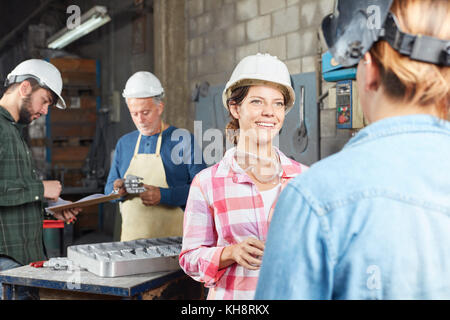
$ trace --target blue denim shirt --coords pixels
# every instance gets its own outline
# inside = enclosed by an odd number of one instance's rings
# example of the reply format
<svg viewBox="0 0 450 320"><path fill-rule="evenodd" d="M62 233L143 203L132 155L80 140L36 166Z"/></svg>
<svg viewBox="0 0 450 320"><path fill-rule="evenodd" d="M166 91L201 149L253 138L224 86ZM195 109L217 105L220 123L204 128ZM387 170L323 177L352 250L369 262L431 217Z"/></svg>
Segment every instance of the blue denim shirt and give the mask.
<svg viewBox="0 0 450 320"><path fill-rule="evenodd" d="M270 226L255 299L450 299L450 123L428 115L411 115L380 120L360 131L345 147L342 151L315 164L305 173L297 177L286 187L279 200Z"/></svg>

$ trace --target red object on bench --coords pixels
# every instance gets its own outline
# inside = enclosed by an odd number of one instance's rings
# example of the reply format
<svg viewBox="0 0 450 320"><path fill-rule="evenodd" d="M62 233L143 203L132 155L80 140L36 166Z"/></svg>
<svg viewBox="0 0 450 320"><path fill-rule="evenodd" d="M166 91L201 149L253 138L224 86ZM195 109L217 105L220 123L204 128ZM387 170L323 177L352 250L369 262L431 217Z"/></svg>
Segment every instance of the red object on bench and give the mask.
<svg viewBox="0 0 450 320"><path fill-rule="evenodd" d="M43 228L46 229L63 228L64 228L64 221L60 220L44 220L43 224Z"/></svg>

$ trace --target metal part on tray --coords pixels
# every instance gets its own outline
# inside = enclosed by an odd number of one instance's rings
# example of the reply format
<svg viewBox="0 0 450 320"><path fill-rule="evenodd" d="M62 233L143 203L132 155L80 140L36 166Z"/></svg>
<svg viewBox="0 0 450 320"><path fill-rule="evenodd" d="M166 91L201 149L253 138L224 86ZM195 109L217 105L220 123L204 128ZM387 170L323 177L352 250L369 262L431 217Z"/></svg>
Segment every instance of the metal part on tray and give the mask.
<svg viewBox="0 0 450 320"><path fill-rule="evenodd" d="M52 258L47 261L43 262L43 267L49 267L55 270L70 270L74 269L75 265L74 264L70 259L62 257L58 257L56 258Z"/></svg>
<svg viewBox="0 0 450 320"><path fill-rule="evenodd" d="M143 178L132 175L127 175L124 181L126 191L130 194L137 194L142 193L146 191L145 187L143 185Z"/></svg>
<svg viewBox="0 0 450 320"><path fill-rule="evenodd" d="M67 250L68 258L76 264L101 277L113 277L145 273L165 271L174 271L180 269L178 258L182 245L182 237L169 237L167 238L145 239L123 242L117 242L70 246Z"/></svg>

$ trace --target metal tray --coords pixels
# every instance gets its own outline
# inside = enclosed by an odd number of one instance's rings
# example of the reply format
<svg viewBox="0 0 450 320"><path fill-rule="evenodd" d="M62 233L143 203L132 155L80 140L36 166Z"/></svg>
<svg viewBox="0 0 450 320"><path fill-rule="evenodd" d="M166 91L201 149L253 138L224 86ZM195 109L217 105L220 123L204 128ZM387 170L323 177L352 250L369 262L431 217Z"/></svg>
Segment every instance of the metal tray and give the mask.
<svg viewBox="0 0 450 320"><path fill-rule="evenodd" d="M167 238L145 239L123 242L115 242L70 246L67 250L67 256L75 264L101 277L115 277L146 273L166 271L174 271L180 269L178 257L182 247L182 237L169 237Z"/></svg>

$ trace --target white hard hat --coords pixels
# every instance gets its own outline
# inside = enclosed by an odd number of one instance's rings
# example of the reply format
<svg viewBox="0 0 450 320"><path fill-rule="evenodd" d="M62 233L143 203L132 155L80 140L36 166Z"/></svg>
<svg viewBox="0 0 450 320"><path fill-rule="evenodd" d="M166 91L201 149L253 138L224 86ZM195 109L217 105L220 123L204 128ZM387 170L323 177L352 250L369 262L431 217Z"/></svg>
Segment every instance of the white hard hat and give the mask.
<svg viewBox="0 0 450 320"><path fill-rule="evenodd" d="M293 107L295 100L295 92L291 84L291 78L287 66L276 57L271 55L258 53L258 54L245 57L239 63L234 70L229 81L226 85L222 97L224 105L228 110L227 101L234 89L243 86L268 83L279 85L287 93L286 110L286 114Z"/></svg>
<svg viewBox="0 0 450 320"><path fill-rule="evenodd" d="M145 71L139 71L132 75L128 80L125 86L125 88L122 94L123 98L145 98L158 96L163 94L164 90L159 80L156 76L149 72Z"/></svg>
<svg viewBox="0 0 450 320"><path fill-rule="evenodd" d="M8 86L14 83L22 82L28 78L32 78L38 81L40 86L51 91L58 96L58 101L56 102L56 106L61 109L65 109L66 105L64 100L61 95L63 84L60 72L55 66L50 63L40 59L30 59L20 63L9 73L5 82L5 86Z"/></svg>

